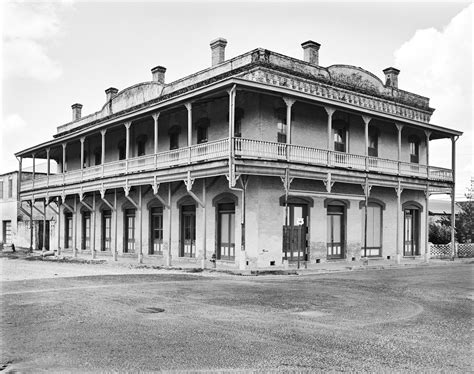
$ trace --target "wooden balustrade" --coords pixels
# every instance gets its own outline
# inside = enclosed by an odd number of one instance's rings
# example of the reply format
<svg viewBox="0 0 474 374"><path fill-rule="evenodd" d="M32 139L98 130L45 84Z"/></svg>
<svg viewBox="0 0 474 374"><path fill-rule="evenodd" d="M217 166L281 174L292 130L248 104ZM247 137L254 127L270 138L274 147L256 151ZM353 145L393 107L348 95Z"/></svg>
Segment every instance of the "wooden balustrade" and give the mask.
<svg viewBox="0 0 474 374"><path fill-rule="evenodd" d="M402 162L374 157L368 157L346 153L289 144L239 138L234 138L234 144L235 156L241 158L284 161L349 169L385 173L395 175L420 177L443 181L452 181L452 170L436 167ZM229 158L229 143L227 138L220 140L153 154L107 163L100 165L71 171L61 174L53 174L49 176L49 183L46 175L34 180L23 181L21 185L22 191L56 186L90 180L103 177L112 177L127 173L134 173L191 164L201 162Z"/></svg>

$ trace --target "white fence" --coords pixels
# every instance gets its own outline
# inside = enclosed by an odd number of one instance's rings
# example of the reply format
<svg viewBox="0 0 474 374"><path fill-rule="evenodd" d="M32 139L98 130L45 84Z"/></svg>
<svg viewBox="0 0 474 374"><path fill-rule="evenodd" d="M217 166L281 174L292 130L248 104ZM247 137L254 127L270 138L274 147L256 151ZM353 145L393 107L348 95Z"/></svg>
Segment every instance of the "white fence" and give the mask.
<svg viewBox="0 0 474 374"><path fill-rule="evenodd" d="M430 258L451 258L451 243L445 244L434 244L430 243ZM455 256L461 258L474 257L474 243L455 243Z"/></svg>

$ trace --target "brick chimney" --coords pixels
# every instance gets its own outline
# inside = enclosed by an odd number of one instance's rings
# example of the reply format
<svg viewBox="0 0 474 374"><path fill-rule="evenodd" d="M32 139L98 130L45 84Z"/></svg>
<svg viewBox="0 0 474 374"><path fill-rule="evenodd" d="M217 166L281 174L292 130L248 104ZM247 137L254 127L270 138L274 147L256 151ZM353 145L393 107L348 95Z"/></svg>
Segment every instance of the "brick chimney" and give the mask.
<svg viewBox="0 0 474 374"><path fill-rule="evenodd" d="M314 65L319 65L319 49L321 45L319 43L309 40L301 44L302 47L304 52L304 61Z"/></svg>
<svg viewBox="0 0 474 374"><path fill-rule="evenodd" d="M210 42L211 49L212 55L212 66L214 66L223 62L224 62L225 58L225 48L227 44L227 40L221 37Z"/></svg>
<svg viewBox="0 0 474 374"><path fill-rule="evenodd" d="M106 102L109 102L112 98L116 96L119 90L117 88L111 87L105 90L106 96Z"/></svg>
<svg viewBox="0 0 474 374"><path fill-rule="evenodd" d="M75 121L80 119L81 117L81 110L83 106L82 104L76 103L71 106L72 108L72 120Z"/></svg>
<svg viewBox="0 0 474 374"><path fill-rule="evenodd" d="M400 72L401 71L393 67L390 67L383 70L386 79L385 86L396 88L398 88L398 76Z"/></svg>
<svg viewBox="0 0 474 374"><path fill-rule="evenodd" d="M152 75L152 79L153 81L161 84L165 84L165 76L166 68L162 66L157 66L151 69Z"/></svg>

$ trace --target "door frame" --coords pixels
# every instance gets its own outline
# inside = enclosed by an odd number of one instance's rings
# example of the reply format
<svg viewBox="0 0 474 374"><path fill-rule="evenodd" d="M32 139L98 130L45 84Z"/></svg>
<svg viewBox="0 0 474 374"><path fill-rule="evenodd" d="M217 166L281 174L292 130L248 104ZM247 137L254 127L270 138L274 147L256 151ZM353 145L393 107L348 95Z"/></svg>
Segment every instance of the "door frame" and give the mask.
<svg viewBox="0 0 474 374"><path fill-rule="evenodd" d="M193 204L182 204L180 207L180 240L179 257L183 257L196 258L196 203ZM191 247L195 251L191 250L190 256L185 256L185 250L184 252L185 247L184 236L185 235L184 228L184 216L188 214L194 216L194 231L193 229L194 237L194 246L191 242ZM188 210L184 210L184 207L192 207Z"/></svg>
<svg viewBox="0 0 474 374"><path fill-rule="evenodd" d="M419 202L415 201L408 201L402 204L403 224L403 243L402 241L403 249L403 257L413 257L421 255L421 214L423 211L423 206ZM406 254L405 245L406 240L405 236L406 230L406 218L405 218L407 209L415 213L413 214L412 237L415 239L412 241L411 252L410 254ZM413 242L417 243L416 244L416 250L414 254L413 247Z"/></svg>
<svg viewBox="0 0 474 374"><path fill-rule="evenodd" d="M161 229L162 233L162 236L164 236L164 207L156 202L151 202L153 203L148 205L149 221L149 241L148 239L149 245L148 254L151 255L162 255L163 253L163 239L162 237L161 245L160 247L161 251L155 252L154 249L154 232L153 221L154 217L152 211L154 209L161 209L161 219L162 225Z"/></svg>
<svg viewBox="0 0 474 374"><path fill-rule="evenodd" d="M324 207L326 210L325 219L326 217L326 225L328 221L327 217L330 215L328 211L329 206L337 206L342 208L342 214L341 214L343 218L341 224L342 241L341 250L341 257L328 256L328 251L327 232L328 228L326 227L326 258L329 260L334 260L345 259L347 256L347 210L350 209L350 204L349 200L341 199L337 199L327 198L324 202Z"/></svg>

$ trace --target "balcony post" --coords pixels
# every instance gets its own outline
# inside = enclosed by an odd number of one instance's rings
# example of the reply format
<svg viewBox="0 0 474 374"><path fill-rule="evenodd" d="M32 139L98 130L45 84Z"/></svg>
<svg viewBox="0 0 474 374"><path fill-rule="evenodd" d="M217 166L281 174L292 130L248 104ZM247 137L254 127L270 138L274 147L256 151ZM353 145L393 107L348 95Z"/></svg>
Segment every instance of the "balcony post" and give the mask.
<svg viewBox="0 0 474 374"><path fill-rule="evenodd" d="M425 216L425 262L429 262L430 255L429 236L429 198L430 194L429 189L429 185L428 183L425 192L425 211L426 209Z"/></svg>
<svg viewBox="0 0 474 374"><path fill-rule="evenodd" d="M397 126L398 134L398 174L402 173L401 172L401 142L402 130L404 126L404 125L397 123L395 123L396 128Z"/></svg>
<svg viewBox="0 0 474 374"><path fill-rule="evenodd" d="M138 186L138 204L139 224L139 245L138 262L139 264L143 263L143 223L142 194L142 186Z"/></svg>
<svg viewBox="0 0 474 374"><path fill-rule="evenodd" d="M17 199L20 203L21 205L21 201L22 201L20 196L21 192L22 171L22 157L21 155L18 159L19 165L19 169L17 185Z"/></svg>
<svg viewBox="0 0 474 374"><path fill-rule="evenodd" d="M30 246L29 251L32 252L33 252L33 229L34 231L33 222L33 212L34 196L30 201Z"/></svg>
<svg viewBox="0 0 474 374"><path fill-rule="evenodd" d="M158 121L160 114L160 112L157 112L152 115L154 122L154 150L155 158L154 156L155 162L155 168L157 167L157 163L158 143Z"/></svg>
<svg viewBox="0 0 474 374"><path fill-rule="evenodd" d="M330 166L331 164L330 156L332 149L333 151L332 131L332 117L336 110L335 108L328 106L323 107L326 111L328 115L327 126L327 136L328 134L327 143L328 154L327 161L327 165Z"/></svg>
<svg viewBox="0 0 474 374"><path fill-rule="evenodd" d="M287 129L286 156L288 160L289 154L289 145L291 145L292 131L292 117L291 115L292 111L292 107L296 100L291 98L286 97L282 97L286 105L286 119Z"/></svg>
<svg viewBox="0 0 474 374"><path fill-rule="evenodd" d="M130 145L130 132L131 122L126 122L124 124L126 131L126 156L125 154L126 162L126 172L128 172L129 157Z"/></svg>
<svg viewBox="0 0 474 374"><path fill-rule="evenodd" d="M401 259L401 249L404 245L403 240L403 236L401 220L401 212L402 208L401 201L401 196L403 189L401 188L400 179L398 182L398 186L396 187L397 201L397 223L396 230L397 236L396 234L397 239L396 250L396 263L400 265Z"/></svg>
<svg viewBox="0 0 474 374"><path fill-rule="evenodd" d="M105 141L106 129L104 129L100 131L101 135L101 157L102 173L102 177L104 176L104 172L105 154Z"/></svg>
<svg viewBox="0 0 474 374"><path fill-rule="evenodd" d="M369 153L368 155L369 136L369 124L372 118L368 116L363 115L362 118L364 122L365 138L365 166L366 172L368 169L368 159Z"/></svg>
<svg viewBox="0 0 474 374"><path fill-rule="evenodd" d="M425 130L426 140L426 161L427 175L428 179L430 177L429 168L429 146L430 136L432 132L428 130Z"/></svg>
<svg viewBox="0 0 474 374"><path fill-rule="evenodd" d="M77 197L78 196L74 195L74 200L73 223L73 229L74 233L73 242L73 256L76 257L77 257L78 248L77 247L77 223L78 217L77 201Z"/></svg>
<svg viewBox="0 0 474 374"><path fill-rule="evenodd" d="M80 139L81 147L80 153L81 161L80 170L81 168L81 180L83 177L84 159L84 147L85 137L81 137Z"/></svg>
<svg viewBox="0 0 474 374"><path fill-rule="evenodd" d="M45 246L46 242L46 220L47 208L46 197L45 200L43 202L43 229L42 242L41 244L42 248L42 252L43 254L46 250Z"/></svg>
<svg viewBox="0 0 474 374"><path fill-rule="evenodd" d="M49 184L50 168L50 148L48 148L46 149L47 163L47 185L49 188Z"/></svg>
<svg viewBox="0 0 474 374"><path fill-rule="evenodd" d="M35 155L33 152L32 157L32 163L33 161L32 170L32 185L34 189L35 179L35 166L36 168L35 161Z"/></svg>
<svg viewBox="0 0 474 374"><path fill-rule="evenodd" d="M57 236L58 234L57 241L57 255L60 256L61 254L61 210L60 197L58 197L57 202L58 209L57 226Z"/></svg>
<svg viewBox="0 0 474 374"><path fill-rule="evenodd" d="M231 89L227 90L229 97L229 145L228 143L229 149L229 159L228 163L229 169L229 182L232 187L235 184L232 164L233 166L234 152L234 140L233 142L235 131L235 106L236 88L235 84Z"/></svg>
<svg viewBox="0 0 474 374"><path fill-rule="evenodd" d="M90 247L91 247L91 258L95 260L96 254L95 247L96 227L96 219L97 221L96 212L96 195L95 190L92 194L92 213L91 211L92 218L91 216L92 224L92 231Z"/></svg>
<svg viewBox="0 0 474 374"><path fill-rule="evenodd" d="M191 148L190 148L192 144L192 103L190 102L185 104L185 106L187 110L187 136L188 156L188 161L190 164L191 160Z"/></svg>
<svg viewBox="0 0 474 374"><path fill-rule="evenodd" d="M456 143L458 136L451 137L452 147L452 176L453 178L451 196L451 257L453 261L456 255L455 248L455 191L455 176L456 162L455 158L456 148Z"/></svg>

